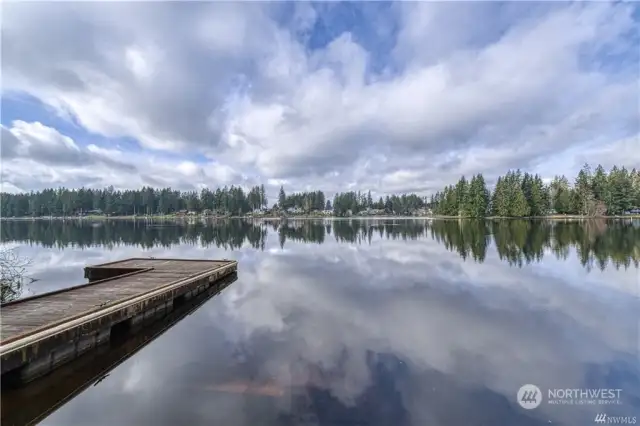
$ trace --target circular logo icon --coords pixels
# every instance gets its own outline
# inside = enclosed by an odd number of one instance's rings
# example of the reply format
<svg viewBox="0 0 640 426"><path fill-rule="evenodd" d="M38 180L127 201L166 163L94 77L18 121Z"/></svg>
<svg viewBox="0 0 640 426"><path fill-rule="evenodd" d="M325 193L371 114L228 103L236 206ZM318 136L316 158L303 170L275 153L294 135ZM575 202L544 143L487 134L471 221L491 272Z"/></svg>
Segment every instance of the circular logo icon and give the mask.
<svg viewBox="0 0 640 426"><path fill-rule="evenodd" d="M533 409L537 407L541 404L542 400L542 393L539 388L535 385L531 384L526 384L521 386L517 393L517 400L520 406L526 409Z"/></svg>

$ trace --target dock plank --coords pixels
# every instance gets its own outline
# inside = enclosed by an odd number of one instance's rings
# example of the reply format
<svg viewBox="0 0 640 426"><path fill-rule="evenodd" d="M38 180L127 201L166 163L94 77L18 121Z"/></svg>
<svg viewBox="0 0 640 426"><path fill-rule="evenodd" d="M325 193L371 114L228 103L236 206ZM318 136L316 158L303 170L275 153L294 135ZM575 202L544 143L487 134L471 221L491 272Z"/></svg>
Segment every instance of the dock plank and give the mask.
<svg viewBox="0 0 640 426"><path fill-rule="evenodd" d="M89 267L94 269L125 268L153 268L149 270L122 277L117 277L59 292L27 299L2 306L2 322L0 326L0 338L4 341L46 326L49 324L80 315L104 305L116 303L198 275L208 271L228 265L230 261L192 260L137 258Z"/></svg>

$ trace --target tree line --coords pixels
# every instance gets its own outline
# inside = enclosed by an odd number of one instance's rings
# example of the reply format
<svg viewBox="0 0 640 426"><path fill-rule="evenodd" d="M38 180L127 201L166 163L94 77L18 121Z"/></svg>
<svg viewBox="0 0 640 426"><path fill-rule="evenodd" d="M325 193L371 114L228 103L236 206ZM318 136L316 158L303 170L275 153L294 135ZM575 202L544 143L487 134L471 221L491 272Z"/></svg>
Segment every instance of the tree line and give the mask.
<svg viewBox="0 0 640 426"><path fill-rule="evenodd" d="M323 191L304 192L300 192L287 195L283 186L281 186L278 197L278 204L273 206L273 210L277 208L281 210L292 209L298 209L304 212L309 213L313 211L330 210L331 208L331 202L328 200L325 201L325 195Z"/></svg>
<svg viewBox="0 0 640 426"><path fill-rule="evenodd" d="M540 216L552 214L569 214L589 216L620 215L627 211L640 207L640 171L635 169L628 171L625 167L619 168L615 166L607 173L600 164L593 173L589 164L585 164L578 174L572 185L565 176L556 176L546 185L539 175L523 174L520 170L510 171L505 175L498 177L493 193L488 190L482 174L478 174L468 181L463 177L454 185L448 186L431 197L429 205L437 215L472 217L478 218L487 216L504 217L517 217Z"/></svg>
<svg viewBox="0 0 640 426"><path fill-rule="evenodd" d="M481 218L489 216L506 217L541 216L551 214L571 214L591 216L618 215L640 206L640 171L614 166L608 173L599 165L593 173L586 163L572 183L564 176L557 176L546 185L540 176L516 170L498 178L494 190L490 192L482 174L475 175L468 181L464 176L454 185L450 185L430 197L424 197L414 194L389 195L374 200L370 192L353 191L336 193L332 203L321 190L286 194L284 187L280 188L277 201L271 209L282 210L295 209L300 212L308 213L327 209L337 216L355 215L365 211L393 215L407 215L423 209L429 209L437 215ZM241 187L232 185L212 190L205 188L200 191L178 191L170 188L156 189L147 186L139 190L92 189L88 188L72 189L62 188L16 194L0 193L0 217L70 216L90 212L121 216L140 215L166 215L186 210L196 212L210 211L226 215L244 215L257 209L265 209L269 206L264 185L255 186L247 191Z"/></svg>
<svg viewBox="0 0 640 426"><path fill-rule="evenodd" d="M406 215L411 214L412 211L426 207L426 197L422 197L415 194L388 195L384 198L380 197L377 201L373 201L370 190L367 193L350 191L350 192L338 193L334 196L333 213L337 216L347 216L350 214L357 214L364 211L371 210L376 210L385 214Z"/></svg>
<svg viewBox="0 0 640 426"><path fill-rule="evenodd" d="M266 207L268 202L264 185L254 186L248 192L239 186L219 188L214 191L205 188L200 191L178 191L170 188L156 189L147 186L139 190L116 190L111 186L105 189L80 188L76 189L61 188L17 194L0 193L0 213L2 217L47 216L67 216L90 212L95 212L119 216L142 215L166 215L185 210L199 212L206 210L217 211L233 214L245 214L253 210Z"/></svg>
<svg viewBox="0 0 640 426"><path fill-rule="evenodd" d="M104 221L95 226L79 221L54 222L44 221L14 221L5 223L0 229L0 239L5 242L35 243L47 247L63 248L71 246L81 248L100 246L110 248L120 245L138 246L147 249L158 247L168 248L183 244L220 247L229 250L238 250L248 246L258 250L265 250L269 233L277 234L282 248L289 241L324 244L332 237L337 243L372 244L373 239L402 240L416 240L431 239L463 258L483 263L492 243L500 259L516 267L541 261L548 252L560 259L566 259L573 248L583 267L604 269L609 266L627 268L640 266L640 228L631 221L612 221L598 220L583 222L513 220L509 221L457 220L426 221L420 220L393 221L373 219L368 221L352 220L335 221L323 220L298 220L274 221L270 223L245 220L225 220L214 226L199 222L191 224L178 223L166 226L127 221Z"/></svg>

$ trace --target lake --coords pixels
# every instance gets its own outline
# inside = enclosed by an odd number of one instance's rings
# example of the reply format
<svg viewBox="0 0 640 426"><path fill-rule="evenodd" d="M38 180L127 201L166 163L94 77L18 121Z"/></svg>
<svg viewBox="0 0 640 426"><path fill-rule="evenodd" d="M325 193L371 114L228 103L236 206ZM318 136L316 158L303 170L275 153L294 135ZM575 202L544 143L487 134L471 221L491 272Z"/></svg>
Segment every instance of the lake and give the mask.
<svg viewBox="0 0 640 426"><path fill-rule="evenodd" d="M234 259L240 261L237 280L45 419L43 425L390 425L593 425L597 415L640 417L640 221L483 221L382 219L378 220L294 220L272 223L231 220L212 223L36 221L2 222L0 232L4 247L17 247L20 255L32 259L28 275L39 280L29 285L27 294L37 294L84 282L83 266L137 256ZM526 409L519 404L518 391L525 384L536 385L542 394L537 407ZM22 399L17 410L29 410L29 399Z"/></svg>

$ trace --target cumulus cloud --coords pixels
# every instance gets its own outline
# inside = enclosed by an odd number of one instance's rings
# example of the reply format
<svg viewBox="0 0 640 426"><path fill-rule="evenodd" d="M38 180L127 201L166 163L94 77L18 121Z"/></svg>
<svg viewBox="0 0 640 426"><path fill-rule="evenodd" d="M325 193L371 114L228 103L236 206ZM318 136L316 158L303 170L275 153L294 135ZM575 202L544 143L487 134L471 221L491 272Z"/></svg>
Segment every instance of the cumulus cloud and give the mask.
<svg viewBox="0 0 640 426"><path fill-rule="evenodd" d="M73 166L77 167L90 166L100 163L110 167L130 172L135 169L127 165L113 160L105 154L108 150L101 150L93 145L89 146L87 150L83 150L69 137L61 134L55 129L45 126L38 122L29 123L22 121L14 121L11 128L2 127L2 135L3 145L2 156L3 160L29 159L35 163L52 166Z"/></svg>
<svg viewBox="0 0 640 426"><path fill-rule="evenodd" d="M53 185L77 187L84 186L102 188L112 185L122 188L139 188L146 185L153 186L167 186L187 190L198 189L203 186L221 186L233 183L246 183L235 171L228 166L211 161L203 164L150 155L145 153L132 154L117 148L106 148L91 144L81 147L72 139L38 122L29 123L22 121L14 121L10 127L2 126L2 179L4 183L3 190L10 192L16 192L47 188Z"/></svg>
<svg viewBox="0 0 640 426"><path fill-rule="evenodd" d="M290 191L314 185L330 192L348 187L386 191L433 191L465 174L483 172L493 176L515 167L552 174L575 172L577 151L581 160L597 162L599 149L611 153L610 163L640 167L638 156L622 156L607 148L622 139L638 140L637 26L631 5L620 3L561 4L401 3L390 6L241 3L93 3L75 4L11 3L3 11L3 90L31 95L87 131L108 138L132 138L143 152L165 151L176 158L177 179L157 175L132 181L190 185L189 179L208 179L210 171L186 157L195 155L224 166L212 175L228 182L283 180L291 182ZM62 184L75 185L83 182L67 178L69 163L54 166ZM25 151L14 151L12 138L3 149L3 160L25 158ZM10 184L23 188L22 184L5 174ZM549 166L549 156L563 158ZM106 182L111 178L105 173L98 181Z"/></svg>

